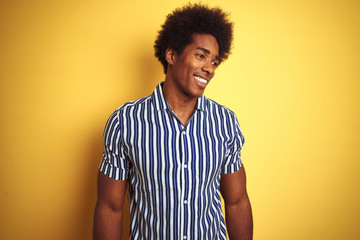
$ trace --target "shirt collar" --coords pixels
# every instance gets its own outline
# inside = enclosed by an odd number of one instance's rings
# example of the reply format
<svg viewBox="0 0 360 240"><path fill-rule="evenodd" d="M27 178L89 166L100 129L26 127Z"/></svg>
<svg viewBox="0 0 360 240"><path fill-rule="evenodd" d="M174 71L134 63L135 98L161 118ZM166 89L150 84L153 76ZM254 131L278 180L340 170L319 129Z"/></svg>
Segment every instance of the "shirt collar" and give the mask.
<svg viewBox="0 0 360 240"><path fill-rule="evenodd" d="M170 108L163 94L162 87L164 82L160 82L155 89L151 96L152 102L154 105L156 111L164 110L166 109L170 109ZM197 99L197 102L195 108L197 110L205 111L205 96L203 95Z"/></svg>

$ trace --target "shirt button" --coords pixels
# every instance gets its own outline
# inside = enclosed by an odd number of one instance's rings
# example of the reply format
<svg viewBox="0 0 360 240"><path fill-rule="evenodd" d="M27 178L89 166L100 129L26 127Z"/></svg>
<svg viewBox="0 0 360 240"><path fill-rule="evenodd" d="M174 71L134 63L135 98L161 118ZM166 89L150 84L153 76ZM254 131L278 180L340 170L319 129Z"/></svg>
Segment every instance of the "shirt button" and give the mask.
<svg viewBox="0 0 360 240"><path fill-rule="evenodd" d="M183 239L187 239L187 236L184 236Z"/></svg>
<svg viewBox="0 0 360 240"><path fill-rule="evenodd" d="M184 200L184 204L187 204L189 202L186 200Z"/></svg>
<svg viewBox="0 0 360 240"><path fill-rule="evenodd" d="M184 166L184 168L187 168L188 167L186 163Z"/></svg>
<svg viewBox="0 0 360 240"><path fill-rule="evenodd" d="M184 131L181 132L183 133L181 134L186 135L186 132Z"/></svg>

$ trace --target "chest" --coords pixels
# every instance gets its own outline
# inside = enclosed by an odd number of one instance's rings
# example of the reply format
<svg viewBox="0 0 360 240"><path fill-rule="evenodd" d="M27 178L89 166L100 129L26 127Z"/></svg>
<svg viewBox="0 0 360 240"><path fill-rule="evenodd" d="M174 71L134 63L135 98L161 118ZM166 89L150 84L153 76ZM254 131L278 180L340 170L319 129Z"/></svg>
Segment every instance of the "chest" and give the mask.
<svg viewBox="0 0 360 240"><path fill-rule="evenodd" d="M123 128L133 134L126 134L124 140L125 151L128 158L130 171L137 178L146 180L146 178L157 180L158 179L180 179L183 177L187 179L192 183L201 183L218 178L221 172L221 168L227 153L229 144L231 137L231 132L224 128L221 119L216 119L209 115L203 112L195 112L186 126L185 126L169 112L159 112L152 114L140 115L130 123Z"/></svg>

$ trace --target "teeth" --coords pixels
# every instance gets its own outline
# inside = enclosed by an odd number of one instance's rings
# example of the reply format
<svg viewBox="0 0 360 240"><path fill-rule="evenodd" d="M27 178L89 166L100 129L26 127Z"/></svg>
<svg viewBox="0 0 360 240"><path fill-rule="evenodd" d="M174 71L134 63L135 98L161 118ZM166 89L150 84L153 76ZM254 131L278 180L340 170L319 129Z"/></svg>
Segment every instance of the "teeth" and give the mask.
<svg viewBox="0 0 360 240"><path fill-rule="evenodd" d="M202 83L205 83L205 85L208 81L207 80L197 76L194 76L194 78Z"/></svg>

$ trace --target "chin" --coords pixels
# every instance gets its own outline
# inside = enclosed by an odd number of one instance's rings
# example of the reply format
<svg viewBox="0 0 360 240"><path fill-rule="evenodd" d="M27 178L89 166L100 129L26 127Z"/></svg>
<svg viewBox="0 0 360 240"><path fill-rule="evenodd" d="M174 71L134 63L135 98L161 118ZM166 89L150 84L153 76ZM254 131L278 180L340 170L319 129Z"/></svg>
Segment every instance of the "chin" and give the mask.
<svg viewBox="0 0 360 240"><path fill-rule="evenodd" d="M197 98L201 97L204 93L204 91L197 91L199 92L194 92L191 94L188 95L192 98Z"/></svg>

